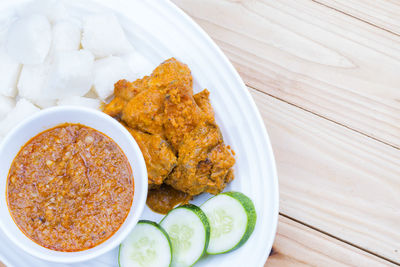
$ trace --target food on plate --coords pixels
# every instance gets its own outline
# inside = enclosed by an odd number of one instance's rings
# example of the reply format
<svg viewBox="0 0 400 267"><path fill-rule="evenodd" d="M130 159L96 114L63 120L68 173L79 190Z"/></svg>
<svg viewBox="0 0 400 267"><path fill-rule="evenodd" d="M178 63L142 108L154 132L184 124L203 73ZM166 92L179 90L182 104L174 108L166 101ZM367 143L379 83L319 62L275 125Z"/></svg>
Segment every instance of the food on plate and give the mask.
<svg viewBox="0 0 400 267"><path fill-rule="evenodd" d="M113 86L116 81L123 79L133 80L139 78L141 73L146 73L154 67L144 56L134 50L116 16L112 13L92 13L81 16L69 11L63 1L53 0L36 0L20 6L12 13L0 19L0 125L7 125L0 130L0 136L6 135L17 123L11 122L6 117L10 111L19 113L9 117L18 119L14 122L19 122L20 114L24 114L23 118L30 115L26 110L37 110L59 105L81 105L100 110L103 105L113 93ZM10 109L10 103L13 103L23 98L24 108Z"/></svg>
<svg viewBox="0 0 400 267"><path fill-rule="evenodd" d="M121 245L119 249L119 267L138 266L169 266L170 254L172 255L172 259L171 266L192 266L205 254L220 254L229 252L238 248L244 244L250 237L255 227L257 217L254 205L251 199L242 193L238 192L225 192L213 197L205 202L200 208L191 204L178 207L170 211L161 221L159 225L154 222L148 221L141 221L135 228L130 235ZM172 246L172 251L167 245L168 237ZM161 264L160 258L165 259Z"/></svg>
<svg viewBox="0 0 400 267"><path fill-rule="evenodd" d="M7 201L10 212L16 224L28 237L40 245L53 250L62 251L79 251L91 248L103 242L112 236L120 227L125 220L129 212L133 201L134 183L131 167L125 155L116 143L110 138L98 131L80 124L64 124L47 130L34 137L23 146L13 161L9 173L7 183Z"/></svg>
<svg viewBox="0 0 400 267"><path fill-rule="evenodd" d="M4 118L0 122L0 136L4 136L16 125L27 117L39 111L40 111L40 109L27 100L23 98L22 98L16 103L15 107L10 110Z"/></svg>
<svg viewBox="0 0 400 267"><path fill-rule="evenodd" d="M162 220L160 224L168 234L171 240L173 253L172 258L172 266L192 266L205 254L208 246L210 235L210 226L207 218L203 211L198 207L191 204L180 206L170 211Z"/></svg>
<svg viewBox="0 0 400 267"><path fill-rule="evenodd" d="M104 100L113 94L113 88L115 82L121 79L130 79L136 75L129 69L128 63L119 57L111 56L102 59L96 60L94 64L93 85L96 92L100 99Z"/></svg>
<svg viewBox="0 0 400 267"><path fill-rule="evenodd" d="M184 64L172 58L165 61L156 68L150 76L145 76L132 82L121 80L114 84L114 98L105 106L103 111L123 123L135 138L143 152L149 174L149 185L151 200L147 204L154 210L161 211L161 204L170 209L174 206L166 203L167 199L176 204L174 199L165 197L167 191L172 192L169 187L159 187L164 183L190 197L181 197L186 202L193 196L206 192L216 194L222 191L228 183L234 179L232 167L235 162L234 153L224 142L219 128L215 121L212 107L209 100L209 91L205 89L197 94L193 94L193 83L190 69ZM183 194L172 194L178 196Z"/></svg>
<svg viewBox="0 0 400 267"><path fill-rule="evenodd" d="M98 109L100 105L101 107L102 102L100 100L92 98L86 97L74 96L70 96L72 97L67 97L60 100L58 100L57 105L60 106L68 105L71 106L78 106L96 109Z"/></svg>
<svg viewBox="0 0 400 267"><path fill-rule="evenodd" d="M83 48L92 52L96 58L100 58L108 56L125 54L133 51L133 49L117 19L116 16L110 13L105 13L103 14L95 14L86 16L83 20L83 29L82 44Z"/></svg>
<svg viewBox="0 0 400 267"><path fill-rule="evenodd" d="M43 91L44 95L42 97L50 99L58 99L71 96L84 96L92 88L94 56L90 51L84 50L80 50L78 51L64 51L56 54L49 73L49 77Z"/></svg>
<svg viewBox="0 0 400 267"><path fill-rule="evenodd" d="M0 43L0 95L11 97L15 97L17 94L17 80L21 70L22 65L17 61L9 56L5 49L4 45Z"/></svg>
<svg viewBox="0 0 400 267"><path fill-rule="evenodd" d="M119 251L118 262L120 267L166 267L170 266L172 259L172 247L170 239L168 235L160 225L154 222L146 220L140 220L130 234L119 247Z"/></svg>
<svg viewBox="0 0 400 267"><path fill-rule="evenodd" d="M24 64L38 64L43 63L50 49L52 37L51 26L47 18L42 15L33 14L16 20L10 27L7 35L6 48L9 55L18 62ZM40 31L40 35L36 34Z"/></svg>
<svg viewBox="0 0 400 267"><path fill-rule="evenodd" d="M193 197L181 191L179 191L170 186L166 184L162 184L161 186L154 189L150 189L148 192L147 201L148 206L154 211L163 214L167 214L171 210L177 205L181 203L186 203Z"/></svg>
<svg viewBox="0 0 400 267"><path fill-rule="evenodd" d="M131 71L137 75L137 77L142 77L152 72L155 67L149 60L140 53L139 53L135 51L134 52L126 54L120 56L129 66Z"/></svg>
<svg viewBox="0 0 400 267"><path fill-rule="evenodd" d="M205 192L216 194L222 191L229 182L233 180L233 172L231 168L235 162L231 150L224 145L221 134L218 128L215 124L204 123L200 124L183 138L180 144L178 151L178 159L177 166L165 181L165 183L192 196Z"/></svg>
<svg viewBox="0 0 400 267"><path fill-rule="evenodd" d="M225 192L227 193L222 193L210 199L200 206L209 220L211 231L210 241L207 250L207 254L219 254L228 252L238 248L246 242L252 233L255 227L257 217L254 205L250 198L239 192Z"/></svg>
<svg viewBox="0 0 400 267"><path fill-rule="evenodd" d="M78 19L66 18L55 23L52 28L52 42L51 49L50 53L56 53L62 51L68 51L79 50L81 39L81 23Z"/></svg>
<svg viewBox="0 0 400 267"><path fill-rule="evenodd" d="M41 99L47 99L42 91L46 84L46 83L50 69L50 64L46 63L36 65L23 65L19 78L17 85L18 91L18 96L31 100L29 101L35 102Z"/></svg>
<svg viewBox="0 0 400 267"><path fill-rule="evenodd" d="M0 95L0 120L1 120L14 108L15 104L15 102L13 98L8 97Z"/></svg>
<svg viewBox="0 0 400 267"><path fill-rule="evenodd" d="M24 17L31 14L37 14L46 16L48 20L52 23L56 23L58 21L63 19L68 18L69 14L67 9L64 5L64 1L56 0L35 0L27 3L27 4L19 6L17 13L20 17Z"/></svg>
<svg viewBox="0 0 400 267"><path fill-rule="evenodd" d="M150 188L156 188L161 185L163 181L176 165L176 159L175 155L170 148L165 140L163 140L160 136L156 134L152 135L130 128L125 126L135 139L140 148L144 158L147 163L148 181Z"/></svg>

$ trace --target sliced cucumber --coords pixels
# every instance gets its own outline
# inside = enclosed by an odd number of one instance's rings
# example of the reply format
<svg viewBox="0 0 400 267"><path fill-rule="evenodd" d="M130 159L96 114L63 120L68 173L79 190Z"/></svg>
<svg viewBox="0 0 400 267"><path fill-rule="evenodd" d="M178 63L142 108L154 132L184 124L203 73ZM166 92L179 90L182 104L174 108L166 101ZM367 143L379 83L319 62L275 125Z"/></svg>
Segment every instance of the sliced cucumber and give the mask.
<svg viewBox="0 0 400 267"><path fill-rule="evenodd" d="M219 254L228 252L238 248L246 242L254 230L256 222L256 213L254 205L250 198L243 194L238 192L225 192L227 193L222 193L210 199L203 204L201 208L208 217L211 228L211 233L210 242L207 251L208 254Z"/></svg>
<svg viewBox="0 0 400 267"><path fill-rule="evenodd" d="M140 220L133 230L120 246L119 249L119 255L118 259L120 267L162 267L170 266L172 258L172 246L168 235L161 226L154 222L145 220Z"/></svg>
<svg viewBox="0 0 400 267"><path fill-rule="evenodd" d="M167 232L171 240L173 250L172 263L172 267L184 267L191 266L197 262L200 258L206 252L209 241L210 233L210 227L206 216L200 208L192 204L188 204L176 208L170 211L160 223L160 224Z"/></svg>

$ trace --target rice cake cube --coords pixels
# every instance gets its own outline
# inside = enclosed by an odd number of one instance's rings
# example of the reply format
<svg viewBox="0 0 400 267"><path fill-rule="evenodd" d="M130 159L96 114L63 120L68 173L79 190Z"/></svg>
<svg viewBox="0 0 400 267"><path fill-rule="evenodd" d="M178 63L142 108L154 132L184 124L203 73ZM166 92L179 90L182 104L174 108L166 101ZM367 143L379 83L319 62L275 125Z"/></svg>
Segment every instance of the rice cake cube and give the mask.
<svg viewBox="0 0 400 267"><path fill-rule="evenodd" d="M0 120L0 136L4 136L18 124L23 120L28 117L37 112L41 110L40 109L27 100L23 98L21 98L16 104L16 105L6 116L1 122Z"/></svg>
<svg viewBox="0 0 400 267"><path fill-rule="evenodd" d="M131 52L133 48L126 36L116 16L111 13L108 14L104 13L99 14L87 15L83 20L83 25L82 44L83 48L92 52L96 58L100 58L112 55L119 55Z"/></svg>
<svg viewBox="0 0 400 267"><path fill-rule="evenodd" d="M58 99L57 105L60 106L78 106L96 109L96 110L100 110L101 108L102 102L98 99L90 98L88 97L72 96L59 100Z"/></svg>
<svg viewBox="0 0 400 267"><path fill-rule="evenodd" d="M118 81L122 79L134 80L135 75L130 71L130 67L125 61L118 57L112 56L97 60L94 63L94 89L100 99L104 100L113 94L114 90L114 84Z"/></svg>
<svg viewBox="0 0 400 267"><path fill-rule="evenodd" d="M6 37L6 50L10 57L22 64L38 64L43 63L49 51L52 38L51 25L45 16L36 14L18 19L11 24Z"/></svg>

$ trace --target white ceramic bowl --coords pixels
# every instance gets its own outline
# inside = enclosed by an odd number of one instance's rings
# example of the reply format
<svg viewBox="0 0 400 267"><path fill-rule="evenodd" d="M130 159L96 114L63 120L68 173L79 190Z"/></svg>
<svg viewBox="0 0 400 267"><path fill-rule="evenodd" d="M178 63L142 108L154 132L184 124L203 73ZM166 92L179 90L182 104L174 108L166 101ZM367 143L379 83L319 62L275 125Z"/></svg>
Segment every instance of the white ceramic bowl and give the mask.
<svg viewBox="0 0 400 267"><path fill-rule="evenodd" d="M0 226L9 239L25 251L37 257L50 261L68 263L83 261L91 259L100 255L114 248L120 244L133 228L139 219L145 206L147 194L147 172L145 163L141 152L136 142L126 129L119 123L109 116L101 112L85 108L72 107L57 107L44 110L26 119L10 132L5 138L0 146ZM97 246L87 250L76 252L61 252L48 249L41 246L29 239L17 226L14 222L11 216L7 205L6 196L6 183L9 170L13 160L23 145L33 137L47 129L54 127L63 123L77 123L91 127L105 134L114 140L118 144L125 154L131 166L135 182L133 204L125 221L118 231L106 241Z"/></svg>

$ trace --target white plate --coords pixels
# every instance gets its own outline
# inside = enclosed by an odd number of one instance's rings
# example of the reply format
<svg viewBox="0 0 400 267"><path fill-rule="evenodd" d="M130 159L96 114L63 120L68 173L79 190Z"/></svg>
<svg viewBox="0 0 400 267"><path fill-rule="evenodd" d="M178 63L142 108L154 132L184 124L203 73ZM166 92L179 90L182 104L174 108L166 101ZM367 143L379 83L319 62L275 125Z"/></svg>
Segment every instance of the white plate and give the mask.
<svg viewBox="0 0 400 267"><path fill-rule="evenodd" d="M117 14L122 24L135 48L144 55L155 65L168 58L173 56L187 64L193 72L195 93L206 87L211 93L211 101L216 114L216 119L221 128L226 143L230 145L236 153L235 180L225 189L240 191L249 196L255 203L257 214L257 222L255 230L251 237L244 246L230 253L221 255L204 257L196 266L263 266L269 254L275 236L278 214L278 182L273 154L267 133L262 120L253 100L243 82L233 67L221 51L202 29L195 24L185 13L168 1L116 0L97 0L92 2L75 0L68 0L68 6L72 8L77 15L89 12L112 10ZM18 249L0 231L0 260L10 266L69 266L42 261L26 254ZM117 248L97 259L73 266L117 266ZM0 9L3 13L26 0L1 0ZM154 213L147 209L143 215L143 219L149 219L159 221L162 216ZM208 199L209 195L205 194L193 200L193 204L199 204Z"/></svg>

